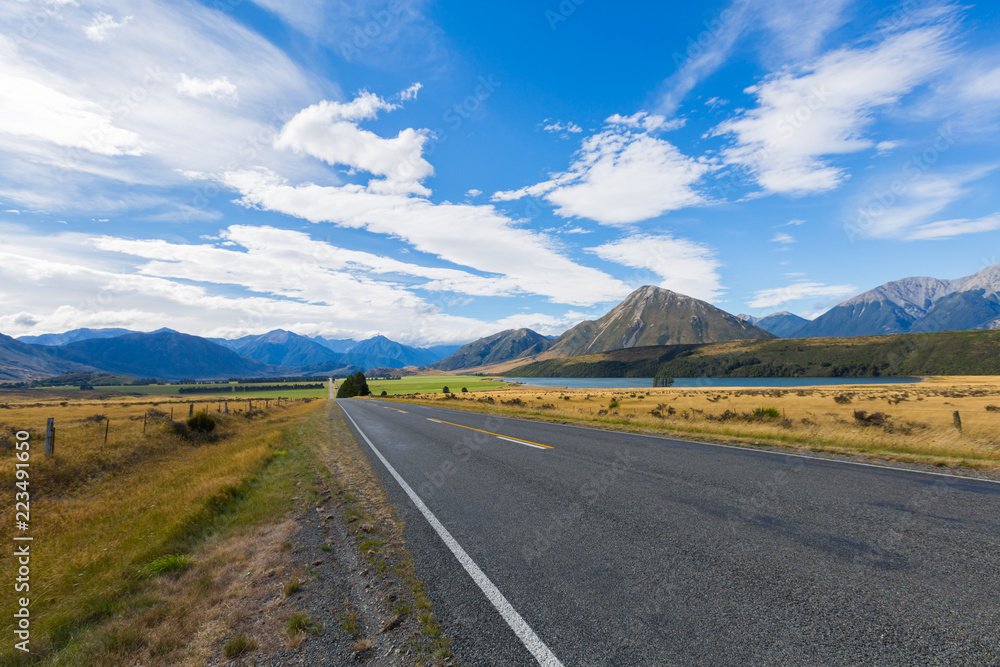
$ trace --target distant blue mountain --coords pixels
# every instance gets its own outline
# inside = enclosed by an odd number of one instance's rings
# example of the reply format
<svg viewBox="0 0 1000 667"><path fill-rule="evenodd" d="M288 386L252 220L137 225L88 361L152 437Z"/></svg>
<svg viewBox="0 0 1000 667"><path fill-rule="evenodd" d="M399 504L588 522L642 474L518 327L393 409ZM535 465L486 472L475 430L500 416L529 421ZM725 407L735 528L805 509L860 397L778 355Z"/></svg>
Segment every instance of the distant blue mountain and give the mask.
<svg viewBox="0 0 1000 667"><path fill-rule="evenodd" d="M144 377L156 377L166 379L197 379L288 375L293 369L274 366L243 357L233 351L203 338L170 331L157 333L133 333L110 338L95 338L54 346L31 346L52 357L93 367L106 372Z"/></svg>
<svg viewBox="0 0 1000 667"><path fill-rule="evenodd" d="M318 335L312 337L312 340L336 352L346 352L359 343L352 339L328 339Z"/></svg>
<svg viewBox="0 0 1000 667"><path fill-rule="evenodd" d="M262 335L248 336L231 342L232 349L240 355L272 365L305 366L340 361L341 355L311 339L285 330L277 329Z"/></svg>
<svg viewBox="0 0 1000 667"><path fill-rule="evenodd" d="M436 354L425 349L406 346L391 340L384 336L378 335L372 338L362 341L351 347L349 351L343 354L341 358L344 363L354 364L366 368L382 367L395 368L401 368L405 366L426 366L440 359Z"/></svg>
<svg viewBox="0 0 1000 667"><path fill-rule="evenodd" d="M104 328L98 329L80 328L62 333L55 333L30 336L21 336L16 339L22 342L37 345L63 345L74 342L92 339L111 338L134 333L143 333L132 330L117 328ZM172 329L162 328L152 333L176 332Z"/></svg>

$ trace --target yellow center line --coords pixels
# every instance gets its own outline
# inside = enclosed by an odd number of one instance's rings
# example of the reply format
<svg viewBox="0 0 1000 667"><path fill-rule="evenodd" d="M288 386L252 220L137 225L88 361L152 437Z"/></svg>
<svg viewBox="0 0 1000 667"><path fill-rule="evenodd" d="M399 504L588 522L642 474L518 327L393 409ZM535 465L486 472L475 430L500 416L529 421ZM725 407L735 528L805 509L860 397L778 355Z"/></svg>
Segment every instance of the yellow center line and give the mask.
<svg viewBox="0 0 1000 667"><path fill-rule="evenodd" d="M546 449L553 449L553 447L530 441L518 438L515 438L488 431L441 420L426 418L430 421L459 427L495 436L499 438L511 441L518 442Z"/></svg>
<svg viewBox="0 0 1000 667"><path fill-rule="evenodd" d="M400 412L404 414L410 414L406 411L387 406L380 406L385 408L386 409L394 410L398 412Z"/></svg>

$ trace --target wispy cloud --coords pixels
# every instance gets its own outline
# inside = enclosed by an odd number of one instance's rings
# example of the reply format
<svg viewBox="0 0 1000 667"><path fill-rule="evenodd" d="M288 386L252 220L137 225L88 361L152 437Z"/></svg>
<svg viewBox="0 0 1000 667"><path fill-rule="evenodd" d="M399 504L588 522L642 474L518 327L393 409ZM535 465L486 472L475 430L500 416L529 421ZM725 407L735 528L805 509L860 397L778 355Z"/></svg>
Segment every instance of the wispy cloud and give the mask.
<svg viewBox="0 0 1000 667"><path fill-rule="evenodd" d="M874 148L876 142L864 133L875 121L878 110L893 105L946 66L950 51L950 25L944 24L916 28L888 36L875 45L864 48L844 48L824 55L813 61L773 75L745 90L756 98L757 106L719 125L714 131L715 135L735 137L734 143L723 151L725 162L748 169L765 192L798 195L833 190L848 177L846 170L830 162L829 156L844 155Z"/></svg>
<svg viewBox="0 0 1000 667"><path fill-rule="evenodd" d="M858 288L852 284L831 285L815 282L799 282L783 287L766 289L755 292L753 299L746 304L750 308L766 308L779 306L786 303L808 298L824 297L829 298L847 296L857 292Z"/></svg>
<svg viewBox="0 0 1000 667"><path fill-rule="evenodd" d="M99 12L94 15L94 20L83 29L84 33L89 40L96 42L103 42L115 30L125 26L133 19L132 15L125 16L121 20L117 20L111 15L103 12Z"/></svg>
<svg viewBox="0 0 1000 667"><path fill-rule="evenodd" d="M1000 212L985 217L976 219L955 219L924 223L918 225L910 230L906 235L907 240L935 240L951 238L965 234L988 232L1000 229Z"/></svg>

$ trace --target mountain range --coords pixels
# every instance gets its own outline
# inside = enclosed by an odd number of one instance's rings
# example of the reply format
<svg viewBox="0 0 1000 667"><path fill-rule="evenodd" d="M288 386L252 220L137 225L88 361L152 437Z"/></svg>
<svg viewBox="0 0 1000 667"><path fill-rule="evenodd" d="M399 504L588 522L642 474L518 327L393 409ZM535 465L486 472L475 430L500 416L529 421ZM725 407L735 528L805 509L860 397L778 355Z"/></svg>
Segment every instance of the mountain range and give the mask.
<svg viewBox="0 0 1000 667"><path fill-rule="evenodd" d="M912 277L890 282L848 299L800 328L788 337L841 337L903 333L916 333L1000 328L1000 264L994 264L972 275L954 280L946 280L924 277Z"/></svg>
<svg viewBox="0 0 1000 667"><path fill-rule="evenodd" d="M148 333L119 329L84 329L14 339L0 334L0 381L32 380L67 373L100 371L166 379L341 374L376 368L428 367L440 371L454 371L501 365L598 353L646 346L693 345L739 340L763 340L775 338L842 337L1000 328L1000 263L954 281L916 276L890 282L848 299L811 321L784 311L763 317L735 316L697 299L654 286L641 287L599 319L581 322L554 339L526 328L505 330L460 346L448 345L420 348L404 345L380 335L361 341L308 337L284 329L232 339L208 339L163 329Z"/></svg>

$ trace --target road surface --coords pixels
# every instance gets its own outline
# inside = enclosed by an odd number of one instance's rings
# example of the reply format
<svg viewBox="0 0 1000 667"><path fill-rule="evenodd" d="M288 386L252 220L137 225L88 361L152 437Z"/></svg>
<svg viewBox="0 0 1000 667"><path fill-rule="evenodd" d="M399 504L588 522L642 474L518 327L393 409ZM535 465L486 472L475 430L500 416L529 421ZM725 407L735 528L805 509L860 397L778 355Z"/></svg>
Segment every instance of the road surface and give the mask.
<svg viewBox="0 0 1000 667"><path fill-rule="evenodd" d="M493 416L374 400L338 400L339 405L402 516L408 545L458 659L466 665L869 664L1000 665L1000 484L988 481Z"/></svg>

